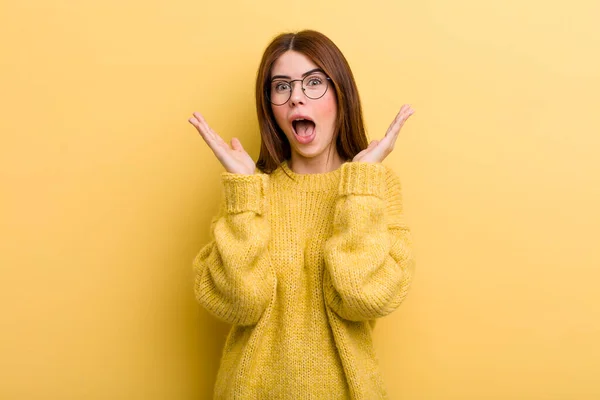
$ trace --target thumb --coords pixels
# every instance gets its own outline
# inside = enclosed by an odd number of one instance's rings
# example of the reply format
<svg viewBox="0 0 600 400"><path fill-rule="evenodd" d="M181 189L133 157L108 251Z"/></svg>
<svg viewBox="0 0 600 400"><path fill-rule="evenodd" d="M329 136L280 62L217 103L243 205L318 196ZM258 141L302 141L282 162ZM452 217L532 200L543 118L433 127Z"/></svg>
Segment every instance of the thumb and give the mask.
<svg viewBox="0 0 600 400"><path fill-rule="evenodd" d="M370 149L378 145L379 141L378 140L374 140L370 142L367 148L368 149Z"/></svg>
<svg viewBox="0 0 600 400"><path fill-rule="evenodd" d="M232 138L231 141L231 146L233 150L240 151L244 151L243 147L240 141L236 138Z"/></svg>

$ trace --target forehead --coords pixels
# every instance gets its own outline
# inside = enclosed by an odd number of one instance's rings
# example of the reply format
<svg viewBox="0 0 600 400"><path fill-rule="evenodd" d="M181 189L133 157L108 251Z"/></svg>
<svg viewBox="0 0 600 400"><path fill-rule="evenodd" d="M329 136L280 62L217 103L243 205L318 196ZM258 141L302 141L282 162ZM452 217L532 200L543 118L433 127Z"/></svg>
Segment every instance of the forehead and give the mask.
<svg viewBox="0 0 600 400"><path fill-rule="evenodd" d="M290 76L292 78L300 78L305 72L314 69L319 67L309 58L303 54L292 50L289 50L282 54L275 62L271 70L271 77L278 75Z"/></svg>

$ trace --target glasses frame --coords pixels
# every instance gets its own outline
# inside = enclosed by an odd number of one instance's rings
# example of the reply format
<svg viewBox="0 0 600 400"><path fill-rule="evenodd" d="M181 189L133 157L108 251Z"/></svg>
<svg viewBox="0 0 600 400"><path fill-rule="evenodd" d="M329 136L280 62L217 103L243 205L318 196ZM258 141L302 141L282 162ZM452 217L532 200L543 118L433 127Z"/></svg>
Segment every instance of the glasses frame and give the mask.
<svg viewBox="0 0 600 400"><path fill-rule="evenodd" d="M301 87L302 91L307 98L313 100L317 100L323 97L327 92L329 88L329 82L331 82L331 78L327 76L324 72L320 71L318 72L322 73L325 77L327 86L325 90L321 96L314 98L311 97L306 94L306 90L304 86L304 80L308 78L313 77L313 75L308 75L301 79L297 79L288 81L281 79L277 79L277 81L285 82L285 83L289 84L291 88L289 92L289 95L286 101L282 103L274 103L271 98L271 86L274 80L269 81L269 86L267 90L267 97L270 103L277 106L285 105L291 98L294 88L293 83L298 81L301 82Z"/></svg>

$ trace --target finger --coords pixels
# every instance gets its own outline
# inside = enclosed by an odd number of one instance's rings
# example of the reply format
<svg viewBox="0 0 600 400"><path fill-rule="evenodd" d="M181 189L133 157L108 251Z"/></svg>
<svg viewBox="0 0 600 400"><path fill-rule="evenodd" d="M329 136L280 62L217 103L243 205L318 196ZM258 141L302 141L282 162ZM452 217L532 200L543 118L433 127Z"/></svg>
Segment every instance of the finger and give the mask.
<svg viewBox="0 0 600 400"><path fill-rule="evenodd" d="M214 131L208 124L201 114L195 113L200 117L199 124L200 124L200 128L204 134L203 136L211 148L214 150L219 146L229 149L229 144L223 140L221 136Z"/></svg>
<svg viewBox="0 0 600 400"><path fill-rule="evenodd" d="M190 123L195 126L198 131L205 140L205 141L211 139L211 135L207 128L206 129L207 125L204 119L200 113L194 111L193 116L193 117L189 119Z"/></svg>
<svg viewBox="0 0 600 400"><path fill-rule="evenodd" d="M215 133L214 132L210 127L204 117L199 113L195 113L198 120L201 128L202 128L206 135L212 139L216 138L215 137Z"/></svg>
<svg viewBox="0 0 600 400"><path fill-rule="evenodd" d="M199 129L199 122L197 118L196 117L192 117L187 120L197 129Z"/></svg>
<svg viewBox="0 0 600 400"><path fill-rule="evenodd" d="M391 133L389 132L393 132L398 123L399 119L400 121L402 111L400 111L395 117L389 126L386 132L386 136L387 136Z"/></svg>
<svg viewBox="0 0 600 400"><path fill-rule="evenodd" d="M198 127L200 131L200 132L206 140L212 141L217 140L220 138L208 124L205 119L200 113L196 112L192 113L196 118L198 121Z"/></svg>
<svg viewBox="0 0 600 400"><path fill-rule="evenodd" d="M384 152L388 154L393 150L400 131L406 121L414 112L410 105L405 104L401 108L396 117L390 126L385 136L382 140L382 147L384 148Z"/></svg>
<svg viewBox="0 0 600 400"><path fill-rule="evenodd" d="M190 118L189 121L195 126L205 142L213 152L220 160L224 157L226 153L230 148L228 144L211 128L210 128L201 114L197 112L193 113L194 117Z"/></svg>
<svg viewBox="0 0 600 400"><path fill-rule="evenodd" d="M236 151L244 151L243 147L240 141L236 138L232 138L231 141L231 148Z"/></svg>
<svg viewBox="0 0 600 400"><path fill-rule="evenodd" d="M211 128L209 128L210 131L214 140L219 144L229 146L222 137L218 134Z"/></svg>
<svg viewBox="0 0 600 400"><path fill-rule="evenodd" d="M204 127L201 123L197 118L193 117L188 120L197 130L200 135L207 144L212 141L212 135L208 132L206 131Z"/></svg>
<svg viewBox="0 0 600 400"><path fill-rule="evenodd" d="M386 134L390 132L395 130L395 128L405 120L407 116L408 111L411 110L410 106L406 104L401 107L401 108L394 119L390 125Z"/></svg>
<svg viewBox="0 0 600 400"><path fill-rule="evenodd" d="M386 133L386 135L397 136L401 128L409 117L415 112L409 105L404 105L399 112Z"/></svg>

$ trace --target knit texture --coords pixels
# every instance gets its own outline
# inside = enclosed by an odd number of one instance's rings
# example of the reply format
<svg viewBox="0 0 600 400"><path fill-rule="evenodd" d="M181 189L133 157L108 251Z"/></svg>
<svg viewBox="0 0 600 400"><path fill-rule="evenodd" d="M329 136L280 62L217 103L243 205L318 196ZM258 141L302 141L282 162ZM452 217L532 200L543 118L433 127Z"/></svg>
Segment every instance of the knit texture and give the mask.
<svg viewBox="0 0 600 400"><path fill-rule="evenodd" d="M295 174L285 162L271 174L240 175L227 173L222 174L223 199L221 210L211 224L212 241L201 249L194 261L196 299L214 316L233 325L225 343L214 392L214 399L360 399L371 400L388 398L379 370L371 336L375 320L394 311L406 296L414 271L410 232L403 220L400 182L395 174L382 164L347 162L335 171L321 174Z"/></svg>

